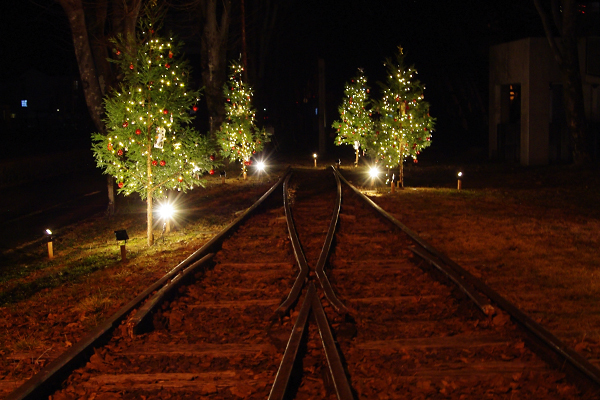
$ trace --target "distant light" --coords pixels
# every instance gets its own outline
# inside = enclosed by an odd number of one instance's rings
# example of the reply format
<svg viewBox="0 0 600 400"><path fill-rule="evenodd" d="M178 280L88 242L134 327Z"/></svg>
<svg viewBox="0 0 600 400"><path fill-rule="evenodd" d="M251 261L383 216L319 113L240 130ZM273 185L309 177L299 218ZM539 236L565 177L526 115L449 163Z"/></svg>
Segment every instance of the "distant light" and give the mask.
<svg viewBox="0 0 600 400"><path fill-rule="evenodd" d="M55 110L58 112L60 112L60 109Z"/></svg>
<svg viewBox="0 0 600 400"><path fill-rule="evenodd" d="M463 175L463 173L462 172L458 172L458 177L462 177Z"/></svg>
<svg viewBox="0 0 600 400"><path fill-rule="evenodd" d="M46 229L45 232L47 235L52 235L52 231L50 229Z"/></svg>
<svg viewBox="0 0 600 400"><path fill-rule="evenodd" d="M318 108L315 108L315 115L318 115Z"/></svg>
<svg viewBox="0 0 600 400"><path fill-rule="evenodd" d="M21 100L21 107L25 107L24 108L28 107L27 102L27 100Z"/></svg>
<svg viewBox="0 0 600 400"><path fill-rule="evenodd" d="M370 167L369 172L369 176L374 179L378 177L380 173L380 171L377 167L373 166L374 167Z"/></svg>
<svg viewBox="0 0 600 400"><path fill-rule="evenodd" d="M314 160L315 159L317 158L317 154L315 152L313 155Z"/></svg>

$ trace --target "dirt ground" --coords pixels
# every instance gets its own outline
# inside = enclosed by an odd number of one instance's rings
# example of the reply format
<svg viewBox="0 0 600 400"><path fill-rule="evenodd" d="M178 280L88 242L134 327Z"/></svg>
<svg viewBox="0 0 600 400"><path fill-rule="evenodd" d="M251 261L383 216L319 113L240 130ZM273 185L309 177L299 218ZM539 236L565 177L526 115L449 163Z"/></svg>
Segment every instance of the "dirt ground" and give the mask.
<svg viewBox="0 0 600 400"><path fill-rule="evenodd" d="M570 166L558 166L527 168L496 165L475 165L466 167L450 166L413 167L406 170L406 188L391 194L389 188L371 187L370 182L364 182L365 171L348 171L355 184L365 186L373 200L439 250L480 278L596 365L600 366L600 254L600 177L598 168L586 169ZM457 173L463 171L462 190L457 190Z"/></svg>
<svg viewBox="0 0 600 400"><path fill-rule="evenodd" d="M487 283L594 363L600 365L600 272L600 176L598 168L585 169L569 166L527 168L489 164L460 166L411 166L406 169L405 188L392 193L380 183L373 185L366 177L366 167L343 167L342 172L356 185L364 188L374 200L434 246ZM150 249L145 246L145 217L136 199L122 200L120 214L110 220L98 214L81 223L62 228L60 239L55 245L55 259L48 261L45 243L32 244L2 257L11 263L0 270L0 399L32 375L209 239L273 184L277 174L275 170L270 178L253 176L246 182L232 177L222 186L218 177L212 177L208 187L181 197L182 207L187 212L181 214L173 232ZM113 231L125 228L129 234L127 263L121 262ZM463 171L462 190L456 190L458 170Z"/></svg>

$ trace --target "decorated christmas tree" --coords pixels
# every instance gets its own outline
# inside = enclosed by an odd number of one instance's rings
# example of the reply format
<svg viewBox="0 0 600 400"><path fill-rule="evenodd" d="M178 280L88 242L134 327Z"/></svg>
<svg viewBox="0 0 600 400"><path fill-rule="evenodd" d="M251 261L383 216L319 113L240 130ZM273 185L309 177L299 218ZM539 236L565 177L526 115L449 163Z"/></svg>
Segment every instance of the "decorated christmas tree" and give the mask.
<svg viewBox="0 0 600 400"><path fill-rule="evenodd" d="M243 80L243 66L238 63L232 63L228 81L224 84L224 92L226 100L225 110L227 116L216 134L223 158L242 162L242 172L245 180L247 176L247 168L252 164L251 157L256 153L262 151L265 142L271 140L265 130L257 129L255 112L252 106L252 90Z"/></svg>
<svg viewBox="0 0 600 400"><path fill-rule="evenodd" d="M337 132L337 136L334 143L339 146L343 144L350 145L355 149L355 166L358 166L360 150L366 151L373 132L373 121L371 115L370 89L367 85L367 81L362 69L359 69L359 74L352 80L350 84L346 84L344 92L345 96L341 105L338 109L340 116L340 120L334 121L333 126Z"/></svg>
<svg viewBox="0 0 600 400"><path fill-rule="evenodd" d="M105 98L107 135L93 134L93 150L98 166L107 174L114 176L119 192L126 195L136 192L147 202L147 245L153 245L153 201L165 197L168 189L185 191L203 183L199 177L206 171L214 173L211 147L207 138L201 136L191 126L191 111L196 109L199 98L199 92L189 87L189 67L181 57L181 43L161 37L157 32L159 28L158 19L152 9L147 9L147 15L140 24L133 49L130 40L121 37L115 41L115 61L123 75L122 84Z"/></svg>
<svg viewBox="0 0 600 400"><path fill-rule="evenodd" d="M399 52L395 61L386 60L387 74L386 82L382 86L383 96L378 105L380 118L374 137L372 146L378 157L387 168L392 169L399 166L398 183L404 188L404 174L403 163L408 157L412 158L414 163L418 163L418 156L422 150L431 144L431 136L436 120L429 115L429 105L424 99L423 92L425 88L416 77L417 72L413 66L405 67L403 49L399 47Z"/></svg>

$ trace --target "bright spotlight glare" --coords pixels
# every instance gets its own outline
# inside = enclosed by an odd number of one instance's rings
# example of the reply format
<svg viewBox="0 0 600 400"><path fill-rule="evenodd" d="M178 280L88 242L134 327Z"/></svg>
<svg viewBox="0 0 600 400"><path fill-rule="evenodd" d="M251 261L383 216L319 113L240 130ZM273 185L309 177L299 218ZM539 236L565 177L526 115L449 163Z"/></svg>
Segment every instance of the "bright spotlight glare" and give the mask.
<svg viewBox="0 0 600 400"><path fill-rule="evenodd" d="M378 177L380 173L379 169L377 167L373 166L374 167L370 167L369 172L369 176L374 179Z"/></svg>
<svg viewBox="0 0 600 400"><path fill-rule="evenodd" d="M264 172L265 170L265 163L262 161L257 161L256 164L256 169L261 172Z"/></svg>
<svg viewBox="0 0 600 400"><path fill-rule="evenodd" d="M174 211L173 206L169 203L165 203L160 206L158 210L160 217L165 220L170 219L173 215Z"/></svg>
<svg viewBox="0 0 600 400"><path fill-rule="evenodd" d="M462 172L458 172L458 177L462 177L463 173Z"/></svg>

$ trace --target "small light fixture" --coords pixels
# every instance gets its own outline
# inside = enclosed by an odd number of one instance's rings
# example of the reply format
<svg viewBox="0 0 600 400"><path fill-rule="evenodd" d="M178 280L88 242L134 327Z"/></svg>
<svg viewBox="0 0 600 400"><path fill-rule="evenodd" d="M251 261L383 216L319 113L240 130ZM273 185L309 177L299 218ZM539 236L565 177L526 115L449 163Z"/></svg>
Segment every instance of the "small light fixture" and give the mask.
<svg viewBox="0 0 600 400"><path fill-rule="evenodd" d="M116 230L118 231L114 231L117 242L117 243L120 241L124 241L124 243L120 245L121 257L121 261L126 261L126 243L129 238L127 233L126 230Z"/></svg>
<svg viewBox="0 0 600 400"><path fill-rule="evenodd" d="M313 153L314 165L315 168L317 168L317 153Z"/></svg>
<svg viewBox="0 0 600 400"><path fill-rule="evenodd" d="M462 178L463 174L462 172L458 172L458 175L457 190L461 190L462 186Z"/></svg>
<svg viewBox="0 0 600 400"><path fill-rule="evenodd" d="M53 259L53 234L51 230L46 228L44 232L47 238L47 242L48 254L49 259Z"/></svg>

